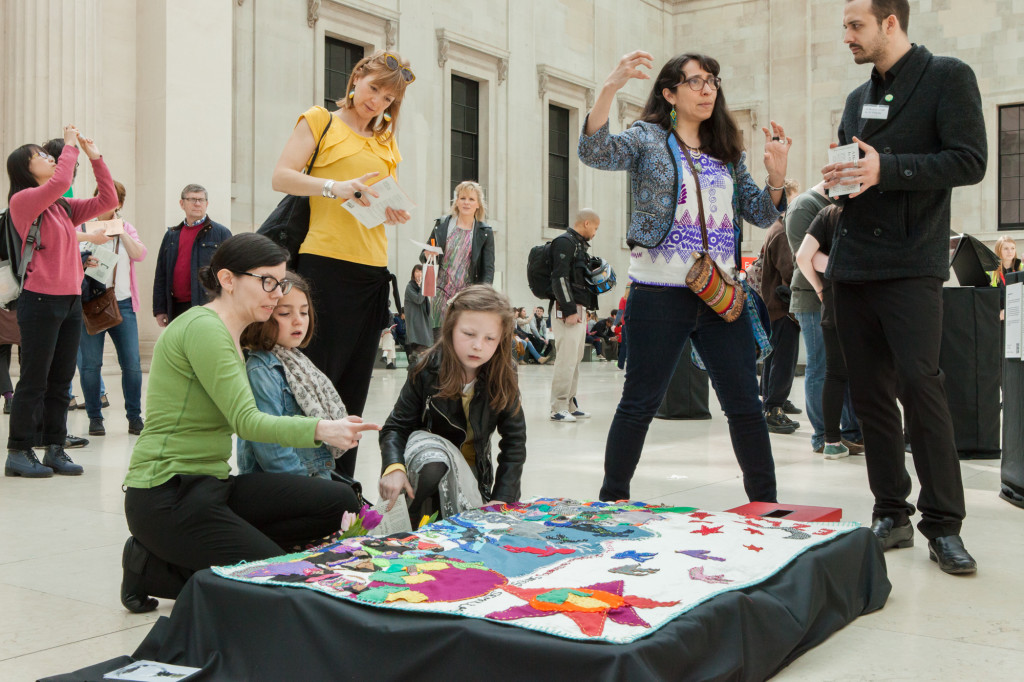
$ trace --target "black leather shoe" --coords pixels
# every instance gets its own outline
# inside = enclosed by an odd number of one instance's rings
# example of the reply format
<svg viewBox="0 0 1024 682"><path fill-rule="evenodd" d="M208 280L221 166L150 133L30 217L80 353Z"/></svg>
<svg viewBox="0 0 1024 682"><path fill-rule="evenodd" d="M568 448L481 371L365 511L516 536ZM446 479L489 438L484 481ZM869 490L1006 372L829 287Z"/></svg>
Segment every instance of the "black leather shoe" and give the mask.
<svg viewBox="0 0 1024 682"><path fill-rule="evenodd" d="M88 434L91 436L105 436L105 430L102 418L90 418Z"/></svg>
<svg viewBox="0 0 1024 682"><path fill-rule="evenodd" d="M64 446L67 449L79 448L84 447L89 444L89 440L85 438L67 434Z"/></svg>
<svg viewBox="0 0 1024 682"><path fill-rule="evenodd" d="M893 517L880 517L873 521L871 529L882 546L883 551L893 548L908 548L914 546L914 530L909 518L904 525L895 526Z"/></svg>
<svg viewBox="0 0 1024 682"><path fill-rule="evenodd" d="M135 613L145 613L155 610L159 604L158 600L147 595L141 590L141 574L150 553L133 537L129 537L125 544L122 556L123 578L120 593L121 604L129 611Z"/></svg>
<svg viewBox="0 0 1024 682"><path fill-rule="evenodd" d="M128 423L128 433L132 435L140 435L144 427L144 421L140 418L136 418L134 419L130 419Z"/></svg>
<svg viewBox="0 0 1024 682"><path fill-rule="evenodd" d="M782 407L785 414L790 415L797 415L802 414L803 411L795 406L791 401L787 399L784 403Z"/></svg>
<svg viewBox="0 0 1024 682"><path fill-rule="evenodd" d="M53 476L53 471L48 467L40 463L33 451L29 450L9 450L5 466L5 476L12 477L20 476L30 478L44 478Z"/></svg>
<svg viewBox="0 0 1024 682"><path fill-rule="evenodd" d="M977 571L977 563L964 547L962 539L959 535L949 535L931 539L928 543L930 560L937 562L942 571L949 574L971 574Z"/></svg>
<svg viewBox="0 0 1024 682"><path fill-rule="evenodd" d="M84 470L81 465L75 464L60 445L48 445L44 457L42 461L43 465L51 469L56 473L62 475L81 475Z"/></svg>
<svg viewBox="0 0 1024 682"><path fill-rule="evenodd" d="M766 421L769 432L780 434L789 434L794 432L799 425L785 415L782 407L773 407L766 415Z"/></svg>

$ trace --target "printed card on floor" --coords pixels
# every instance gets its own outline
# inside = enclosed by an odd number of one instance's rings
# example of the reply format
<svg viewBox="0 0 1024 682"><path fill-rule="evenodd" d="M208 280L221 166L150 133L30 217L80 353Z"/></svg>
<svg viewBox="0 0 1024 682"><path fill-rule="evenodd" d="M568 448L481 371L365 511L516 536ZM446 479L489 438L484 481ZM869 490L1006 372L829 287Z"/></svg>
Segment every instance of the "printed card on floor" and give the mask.
<svg viewBox="0 0 1024 682"><path fill-rule="evenodd" d="M189 679L202 670L198 668L160 663L154 661L140 660L105 674L103 679L139 682L146 682L164 680L181 681Z"/></svg>
<svg viewBox="0 0 1024 682"><path fill-rule="evenodd" d="M855 143L845 145L834 148L828 150L829 164L840 163L849 163L859 161L859 146ZM853 184L840 184L833 187L829 190L831 198L848 195L859 191L861 186L858 182Z"/></svg>

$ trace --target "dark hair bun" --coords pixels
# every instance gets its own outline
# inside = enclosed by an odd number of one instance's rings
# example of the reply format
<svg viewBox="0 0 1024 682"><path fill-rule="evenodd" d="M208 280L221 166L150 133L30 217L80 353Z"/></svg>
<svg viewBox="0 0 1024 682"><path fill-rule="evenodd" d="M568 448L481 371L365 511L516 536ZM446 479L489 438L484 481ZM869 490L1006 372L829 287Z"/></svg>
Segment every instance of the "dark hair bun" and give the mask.
<svg viewBox="0 0 1024 682"><path fill-rule="evenodd" d="M199 283L204 287L211 296L211 298L215 298L220 292L221 286L218 280L212 270L209 266L205 266L199 269L198 276Z"/></svg>

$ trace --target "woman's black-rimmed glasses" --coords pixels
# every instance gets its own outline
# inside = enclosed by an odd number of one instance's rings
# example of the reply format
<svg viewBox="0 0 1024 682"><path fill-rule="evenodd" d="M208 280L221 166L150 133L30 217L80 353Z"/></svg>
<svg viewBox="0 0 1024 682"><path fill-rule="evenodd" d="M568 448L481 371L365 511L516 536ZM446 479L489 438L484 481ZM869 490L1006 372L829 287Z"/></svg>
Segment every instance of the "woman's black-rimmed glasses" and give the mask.
<svg viewBox="0 0 1024 682"><path fill-rule="evenodd" d="M721 84L721 78L714 76L712 76L706 79L698 76L694 76L673 86L673 90L680 85L685 84L693 91L700 91L704 88L705 84L709 86L712 91L717 91Z"/></svg>
<svg viewBox="0 0 1024 682"><path fill-rule="evenodd" d="M282 295L287 295L293 287L293 282L287 279L279 280L272 276L266 275L260 275L248 272L237 272L234 274L242 275L246 275L257 278L261 280L263 290L268 293L273 292L275 288L280 287Z"/></svg>

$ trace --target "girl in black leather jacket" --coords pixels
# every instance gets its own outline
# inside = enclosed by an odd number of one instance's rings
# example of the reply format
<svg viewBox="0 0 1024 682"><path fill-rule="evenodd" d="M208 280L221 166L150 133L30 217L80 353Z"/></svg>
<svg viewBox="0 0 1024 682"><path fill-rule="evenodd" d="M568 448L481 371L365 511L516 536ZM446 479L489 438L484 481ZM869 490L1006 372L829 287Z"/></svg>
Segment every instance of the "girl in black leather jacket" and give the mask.
<svg viewBox="0 0 1024 682"><path fill-rule="evenodd" d="M442 518L491 501L513 502L520 498L520 478L526 455L525 421L511 350L514 322L508 297L487 286L474 284L451 299L440 338L412 370L396 404L381 432L382 474L379 487L381 497L393 502L403 491L409 498L410 517L415 528L422 515L437 511ZM496 473L491 466L490 439L496 429L500 433Z"/></svg>

